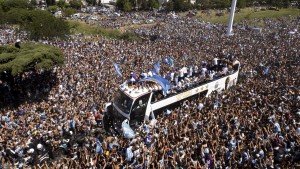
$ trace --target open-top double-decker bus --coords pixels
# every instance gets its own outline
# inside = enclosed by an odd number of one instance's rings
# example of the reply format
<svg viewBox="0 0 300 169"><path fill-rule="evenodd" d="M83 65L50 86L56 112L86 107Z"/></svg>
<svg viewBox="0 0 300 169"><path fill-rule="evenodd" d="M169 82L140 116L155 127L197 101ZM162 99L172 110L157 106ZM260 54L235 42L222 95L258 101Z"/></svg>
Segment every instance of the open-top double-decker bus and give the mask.
<svg viewBox="0 0 300 169"><path fill-rule="evenodd" d="M117 130L120 131L121 125L124 120L128 119L131 126L137 123L140 123L154 119L165 110L174 108L184 101L189 100L195 99L201 97L205 97L214 91L219 91L226 90L237 83L240 65L239 61L235 61L232 65L232 69L225 74L220 74L214 77L213 80L205 80L198 82L196 82L188 87L184 88L180 90L176 89L174 92L170 92L171 90L165 93L166 86L172 86L170 82L166 79L160 76L155 75L151 77L146 78L139 81L141 83L151 83L153 86L145 84L140 87L136 87L129 83L125 83L119 86L118 90L115 94L113 98L112 102L108 103L106 107L106 112L109 117L110 121Z"/></svg>

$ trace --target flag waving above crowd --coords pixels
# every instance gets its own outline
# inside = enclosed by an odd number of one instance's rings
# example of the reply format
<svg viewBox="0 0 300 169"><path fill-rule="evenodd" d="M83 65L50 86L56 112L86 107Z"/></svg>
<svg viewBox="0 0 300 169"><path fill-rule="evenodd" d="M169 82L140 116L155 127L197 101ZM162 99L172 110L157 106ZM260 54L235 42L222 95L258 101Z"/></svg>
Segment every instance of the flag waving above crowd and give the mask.
<svg viewBox="0 0 300 169"><path fill-rule="evenodd" d="M160 71L160 63L161 62L157 61L152 70L153 73L157 75L159 75Z"/></svg>
<svg viewBox="0 0 300 169"><path fill-rule="evenodd" d="M119 64L113 63L114 69L115 67L116 72L119 77L122 77L122 74L120 70L120 65Z"/></svg>

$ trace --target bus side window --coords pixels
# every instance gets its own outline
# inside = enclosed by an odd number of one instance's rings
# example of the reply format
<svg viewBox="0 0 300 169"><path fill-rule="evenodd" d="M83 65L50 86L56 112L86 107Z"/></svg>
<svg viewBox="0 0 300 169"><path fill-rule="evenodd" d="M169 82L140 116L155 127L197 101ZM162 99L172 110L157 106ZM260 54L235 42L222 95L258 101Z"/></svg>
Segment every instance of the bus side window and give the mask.
<svg viewBox="0 0 300 169"><path fill-rule="evenodd" d="M151 100L151 104L152 103L156 102L156 98L157 92L158 91L153 92Z"/></svg>
<svg viewBox="0 0 300 169"><path fill-rule="evenodd" d="M151 103L153 103L158 101L162 99L163 99L163 95L161 90L157 91L154 91L151 99Z"/></svg>
<svg viewBox="0 0 300 169"><path fill-rule="evenodd" d="M133 110L140 109L141 108L145 108L147 105L150 94L149 94L142 96L142 97L135 101L133 108Z"/></svg>

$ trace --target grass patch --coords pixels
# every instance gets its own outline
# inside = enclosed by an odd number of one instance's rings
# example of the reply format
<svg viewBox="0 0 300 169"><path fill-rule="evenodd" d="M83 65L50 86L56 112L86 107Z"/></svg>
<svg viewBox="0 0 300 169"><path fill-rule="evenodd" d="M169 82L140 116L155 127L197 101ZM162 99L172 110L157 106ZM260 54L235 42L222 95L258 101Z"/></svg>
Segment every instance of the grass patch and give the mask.
<svg viewBox="0 0 300 169"><path fill-rule="evenodd" d="M96 26L90 25L86 23L78 21L68 21L71 28L71 33L76 34L82 33L83 34L88 36L93 35L97 35L105 37L111 39L119 39L133 41L138 41L142 39L134 33L130 32L122 32L118 30L113 29L101 28Z"/></svg>
<svg viewBox="0 0 300 169"><path fill-rule="evenodd" d="M275 18L289 16L300 16L300 9L293 8L289 8L281 9L278 11L273 10L269 10L257 12L254 11L254 8L244 8L246 9L241 9L241 12L235 14L234 22L240 22L240 21L252 19L257 18ZM201 11L199 11L197 16L201 18L202 20L213 23L221 23L226 24L228 21L229 13L225 11L213 10L210 11L211 15L209 16L206 15L201 13ZM222 12L226 15L222 16L216 16L216 12L217 14L218 12Z"/></svg>

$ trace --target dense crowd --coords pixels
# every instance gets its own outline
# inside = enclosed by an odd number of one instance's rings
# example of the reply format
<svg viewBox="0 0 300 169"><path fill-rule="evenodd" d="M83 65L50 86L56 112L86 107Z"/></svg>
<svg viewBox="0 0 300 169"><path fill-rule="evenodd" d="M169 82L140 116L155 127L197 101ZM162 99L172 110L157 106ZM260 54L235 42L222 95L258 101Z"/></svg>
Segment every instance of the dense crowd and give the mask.
<svg viewBox="0 0 300 169"><path fill-rule="evenodd" d="M151 12L141 12L131 13L133 12L124 13L120 14L115 12L116 13L111 13L109 16L105 15L98 14L92 15L84 14L80 16L76 17L72 17L69 19L75 20L79 20L92 25L96 25L101 27L102 28L106 28L119 29L122 31L127 28L126 27L130 28L131 26L136 27L140 27L137 25L150 26L156 23L162 23L167 22L170 20L174 19L174 16L178 17L175 13L172 15L170 15L174 13L163 14L165 13Z"/></svg>
<svg viewBox="0 0 300 169"><path fill-rule="evenodd" d="M29 97L16 107L8 106L1 107L0 146L0 154L1 168L126 168L275 168L298 168L300 159L300 114L299 77L300 48L299 43L300 33L295 30L300 23L300 19L289 17L276 20L263 19L242 22L234 27L234 35L229 37L225 36L226 25L218 24L214 25L192 18L181 17L177 19L170 19L156 26L136 29L135 32L152 40L132 42L106 39L99 37L71 36L65 40L43 41L63 49L67 59L64 66L54 68L50 74L56 75L56 81L46 81L52 75L42 76L35 75L31 72L26 73L24 79L37 76L42 85L30 87L30 80L25 83L31 89L25 94ZM132 139L126 139L121 135L104 131L102 125L105 112L104 105L112 100L113 94L121 83L129 78L131 72L141 74L151 69L156 62L170 57L174 58L174 68L201 66L202 61L209 61L215 58L222 58L227 54L234 56L242 64L237 85L222 93L192 101L186 101L170 113L157 116L155 125L146 122L134 131L138 134ZM19 38L23 41L28 41L22 36L16 35L10 28L0 30L1 44L13 43ZM265 25L261 33L250 30L251 23L260 22ZM124 77L119 79L112 63L119 63ZM171 69L167 65L163 65L160 73L165 74ZM12 104L15 100L10 96L5 94L7 104ZM36 103L30 99L44 97L46 98ZM1 87L9 88L5 82L0 82ZM218 96L218 107L214 104ZM42 71L34 73L42 74Z"/></svg>

